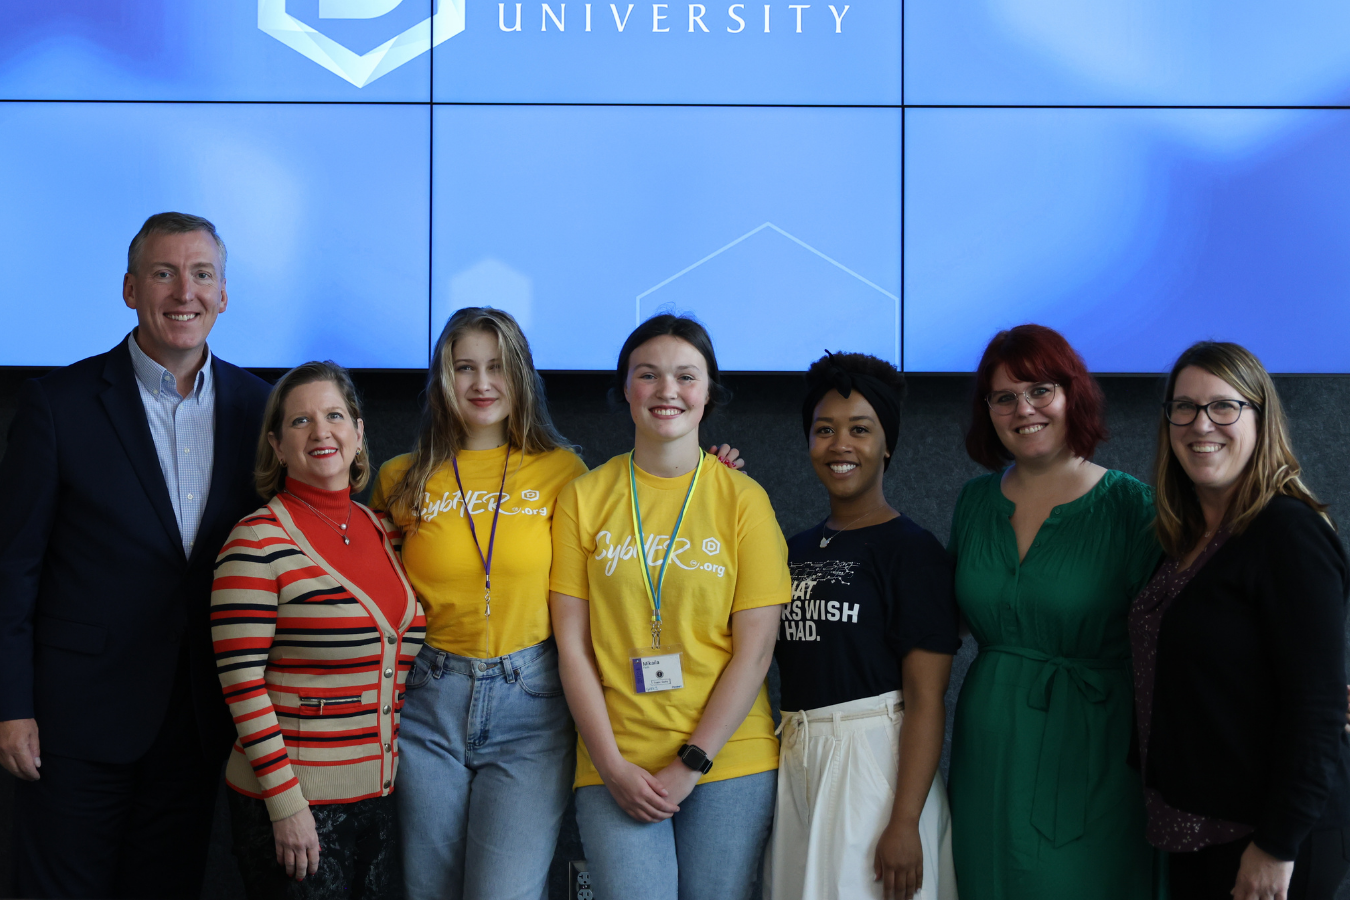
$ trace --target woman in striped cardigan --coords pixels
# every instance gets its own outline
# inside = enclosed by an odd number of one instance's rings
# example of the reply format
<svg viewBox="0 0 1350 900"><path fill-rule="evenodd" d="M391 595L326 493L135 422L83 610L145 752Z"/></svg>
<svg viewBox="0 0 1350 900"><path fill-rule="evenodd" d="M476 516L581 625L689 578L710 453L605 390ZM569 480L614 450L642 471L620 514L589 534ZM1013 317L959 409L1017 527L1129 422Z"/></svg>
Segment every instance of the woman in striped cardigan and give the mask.
<svg viewBox="0 0 1350 900"><path fill-rule="evenodd" d="M216 563L211 618L218 672L239 735L226 770L235 849L249 898L400 897L402 891L391 794L396 774L398 721L407 672L423 641L426 619L397 557L398 530L386 519L350 498L370 476L359 404L349 375L333 362L308 362L279 379L267 404L255 471L259 493L269 502L235 526Z"/></svg>

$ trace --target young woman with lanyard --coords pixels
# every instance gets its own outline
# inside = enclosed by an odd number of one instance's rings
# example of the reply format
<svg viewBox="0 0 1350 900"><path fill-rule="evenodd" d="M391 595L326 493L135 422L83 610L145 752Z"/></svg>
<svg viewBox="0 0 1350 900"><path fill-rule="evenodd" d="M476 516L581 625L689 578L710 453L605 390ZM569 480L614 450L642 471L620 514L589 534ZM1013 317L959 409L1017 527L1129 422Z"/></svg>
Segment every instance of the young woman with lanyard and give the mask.
<svg viewBox="0 0 1350 900"><path fill-rule="evenodd" d="M938 767L945 730L944 698L954 654L960 645L951 559L935 537L888 504L882 481L897 443L903 376L888 362L862 354L828 354L810 366L801 414L812 467L829 494L830 516L788 541L794 600L784 612L776 653L781 673L783 734L770 871L772 900L832 900L850 898L953 900L957 896L951 846L951 819Z"/></svg>
<svg viewBox="0 0 1350 900"><path fill-rule="evenodd" d="M627 401L635 426L635 448L571 483L560 495L553 533L552 605L564 687L580 736L576 777L576 813L597 896L631 899L747 897L756 876L771 823L778 753L764 680L771 658L781 607L790 597L786 547L765 491L747 477L718 465L699 449L698 425L721 394L715 355L703 326L688 318L659 314L638 327L621 348L614 393Z"/></svg>
<svg viewBox="0 0 1350 900"><path fill-rule="evenodd" d="M523 333L508 312L474 306L453 313L439 338L430 363L423 418L414 452L390 460L381 469L371 503L389 511L405 533L402 562L428 614L427 642L410 672L402 725L399 811L408 899L485 898L508 900L543 896L574 769L575 736L559 678L547 598L551 557L550 530L558 493L587 467L551 423L542 384Z"/></svg>
<svg viewBox="0 0 1350 900"><path fill-rule="evenodd" d="M559 678L546 601L551 516L558 491L587 468L552 424L525 337L509 314L487 308L466 308L452 315L436 344L429 369L424 412L414 451L384 463L370 505L388 510L405 535L402 561L427 613L428 638L409 675L400 737L402 750L398 810L403 839L406 892L410 900L453 898L537 898L542 895L567 799L574 737Z"/></svg>

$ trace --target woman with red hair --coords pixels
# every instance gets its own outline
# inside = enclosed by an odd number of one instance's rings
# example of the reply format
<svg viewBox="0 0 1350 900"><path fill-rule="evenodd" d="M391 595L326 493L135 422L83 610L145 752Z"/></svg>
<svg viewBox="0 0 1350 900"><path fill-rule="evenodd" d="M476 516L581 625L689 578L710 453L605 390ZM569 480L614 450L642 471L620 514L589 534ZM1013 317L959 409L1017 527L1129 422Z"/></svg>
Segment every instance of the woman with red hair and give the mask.
<svg viewBox="0 0 1350 900"><path fill-rule="evenodd" d="M1141 777L1127 764L1132 724L1127 615L1131 600L1150 577L1161 556L1151 525L1154 516L1152 491L1133 477L1090 462L1096 446L1106 438L1101 392L1077 353L1059 333L1039 325L1022 325L994 336L980 362L966 450L992 472L966 483L956 506L948 549L956 559L955 586L958 604L980 651L965 680L956 712L950 770L954 862L962 900L1078 900L1144 900L1152 894L1152 852L1145 840Z"/></svg>

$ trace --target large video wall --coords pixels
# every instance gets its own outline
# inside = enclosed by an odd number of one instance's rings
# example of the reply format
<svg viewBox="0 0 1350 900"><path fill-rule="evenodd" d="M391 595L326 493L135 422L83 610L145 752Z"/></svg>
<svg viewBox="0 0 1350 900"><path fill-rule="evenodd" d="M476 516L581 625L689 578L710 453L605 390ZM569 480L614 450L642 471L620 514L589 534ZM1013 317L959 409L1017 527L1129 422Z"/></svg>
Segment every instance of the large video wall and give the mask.
<svg viewBox="0 0 1350 900"><path fill-rule="evenodd" d="M288 366L316 356L366 368L420 368L446 315L463 304L508 308L524 324L542 369L606 369L633 323L664 306L695 313L712 328L724 369L799 370L826 348L871 351L916 372L969 371L995 329L1036 320L1064 330L1099 372L1155 372L1197 337L1242 340L1279 372L1350 372L1350 6L1330 0L1099 0L857 0L851 3L506 3L477 0L69 0L60 4L12 4L0 32L0 305L0 365L56 365L107 349L135 320L119 299L126 244L147 214L173 208L211 217L229 245L230 307L211 338L221 356L249 366Z"/></svg>

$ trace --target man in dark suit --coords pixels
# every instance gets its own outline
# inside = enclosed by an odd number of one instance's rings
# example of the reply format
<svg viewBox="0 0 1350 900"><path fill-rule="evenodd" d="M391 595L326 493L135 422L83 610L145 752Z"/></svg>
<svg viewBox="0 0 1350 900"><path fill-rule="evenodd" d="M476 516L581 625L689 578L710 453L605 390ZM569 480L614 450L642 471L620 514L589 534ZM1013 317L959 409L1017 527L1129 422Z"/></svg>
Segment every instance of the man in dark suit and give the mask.
<svg viewBox="0 0 1350 900"><path fill-rule="evenodd" d="M0 764L17 777L15 883L20 897L197 897L200 893L220 768L235 734L214 669L207 619L214 560L234 523L259 505L251 474L268 384L212 355L205 342L217 316L226 310L225 249L210 221L166 212L149 218L130 246L123 299L137 314L137 328L113 349L25 383L0 470Z"/></svg>

